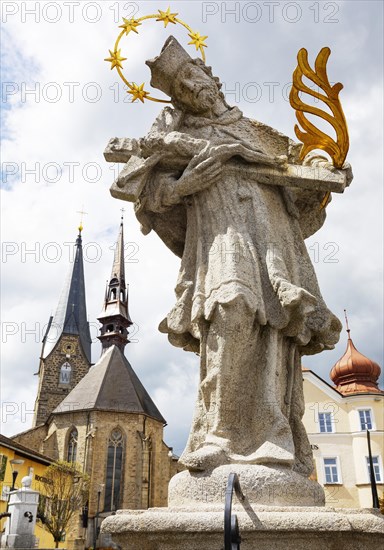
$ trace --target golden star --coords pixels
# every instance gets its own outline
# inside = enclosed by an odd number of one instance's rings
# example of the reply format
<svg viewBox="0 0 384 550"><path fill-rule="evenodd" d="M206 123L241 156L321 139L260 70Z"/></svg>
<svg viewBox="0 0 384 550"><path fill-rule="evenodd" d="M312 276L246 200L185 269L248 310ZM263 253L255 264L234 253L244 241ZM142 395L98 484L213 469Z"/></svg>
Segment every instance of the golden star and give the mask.
<svg viewBox="0 0 384 550"><path fill-rule="evenodd" d="M123 69L122 62L123 61L124 61L128 58L124 58L120 56L121 49L113 51L109 50L110 56L109 58L105 58L104 60L108 62L111 62L111 70L116 67Z"/></svg>
<svg viewBox="0 0 384 550"><path fill-rule="evenodd" d="M158 21L163 21L164 23L164 27L167 27L168 23L171 23L176 24L177 22L174 18L179 14L177 13L171 13L170 10L170 6L166 11L158 10L159 14L159 18L155 20Z"/></svg>
<svg viewBox="0 0 384 550"><path fill-rule="evenodd" d="M138 34L138 30L135 28L142 24L138 20L133 18L129 19L123 18L123 20L124 24L118 27L125 30L126 35L128 35L130 31L133 31Z"/></svg>
<svg viewBox="0 0 384 550"><path fill-rule="evenodd" d="M144 103L144 99L149 95L149 92L145 91L144 88L144 83L143 83L139 86L135 84L132 84L132 89L127 92L132 95L132 102L133 102L137 99L138 99L143 103Z"/></svg>
<svg viewBox="0 0 384 550"><path fill-rule="evenodd" d="M201 36L199 32L190 32L192 33L188 33L188 35L192 40L187 44L191 45L191 44L196 46L196 50L200 49L203 47L207 47L207 45L203 42L209 37L207 36Z"/></svg>

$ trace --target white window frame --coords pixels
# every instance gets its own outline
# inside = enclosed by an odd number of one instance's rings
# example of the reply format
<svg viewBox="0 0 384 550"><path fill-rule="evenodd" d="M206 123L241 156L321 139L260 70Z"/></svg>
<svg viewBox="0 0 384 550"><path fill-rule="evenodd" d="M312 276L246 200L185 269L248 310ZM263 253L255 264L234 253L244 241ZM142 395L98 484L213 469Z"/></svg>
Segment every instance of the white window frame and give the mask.
<svg viewBox="0 0 384 550"><path fill-rule="evenodd" d="M372 426L370 430L371 431L375 431L376 429L375 420L372 407L359 407L358 409L357 407L358 421L359 431L364 432L368 429L366 427L362 428L360 416L360 411L370 411L371 424Z"/></svg>
<svg viewBox="0 0 384 550"><path fill-rule="evenodd" d="M384 483L383 478L383 471L381 455L372 455L372 459L377 458L378 460L378 464L379 470L380 480L377 480L375 475L376 483ZM369 472L369 456L365 456L365 462L366 474L368 482L369 483L371 482Z"/></svg>
<svg viewBox="0 0 384 550"><path fill-rule="evenodd" d="M332 455L334 456L323 456L322 459L322 464L323 468L322 468L324 485L342 485L343 483L342 479L340 461L338 456ZM336 461L336 466L338 477L338 481L336 482L328 482L326 478L326 471L325 466L326 468L325 461L327 459L335 459Z"/></svg>
<svg viewBox="0 0 384 550"><path fill-rule="evenodd" d="M328 411L319 411L318 413L319 433L334 433L335 431L335 425L333 413ZM321 431L321 428L320 415L329 415L331 423L331 429L330 431L326 430L327 431ZM326 426L326 422L324 425Z"/></svg>
<svg viewBox="0 0 384 550"><path fill-rule="evenodd" d="M71 364L67 361L66 361L61 365L59 373L59 387L63 387L70 388L71 386L73 374L73 370ZM62 381L62 376L63 372L65 374L69 374L68 382L67 380Z"/></svg>

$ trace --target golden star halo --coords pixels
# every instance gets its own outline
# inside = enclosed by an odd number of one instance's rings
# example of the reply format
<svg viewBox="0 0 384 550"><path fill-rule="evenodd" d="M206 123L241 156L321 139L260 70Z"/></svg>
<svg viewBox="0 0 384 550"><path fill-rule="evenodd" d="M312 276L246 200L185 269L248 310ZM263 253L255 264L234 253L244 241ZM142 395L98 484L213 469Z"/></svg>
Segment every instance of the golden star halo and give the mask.
<svg viewBox="0 0 384 550"><path fill-rule="evenodd" d="M163 21L164 23L164 28L166 28L169 23L177 24L176 15L177 17L178 13L170 13L170 6L166 11L158 10L159 14L159 17L155 20L158 21Z"/></svg>
<svg viewBox="0 0 384 550"><path fill-rule="evenodd" d="M127 92L132 95L132 102L133 102L137 99L139 99L143 104L145 99L149 97L149 92L145 91L144 88L144 84L146 83L143 83L139 86L134 83L132 85L132 89Z"/></svg>
<svg viewBox="0 0 384 550"><path fill-rule="evenodd" d="M201 36L199 32L192 32L187 35L192 39L188 44L191 45L195 45L197 51L198 50L207 46L204 41L209 37L207 36Z"/></svg>
<svg viewBox="0 0 384 550"><path fill-rule="evenodd" d="M130 31L134 31L137 35L138 33L137 27L141 25L140 21L135 19L134 18L130 19L123 18L123 25L118 26L124 30L126 35L128 35Z"/></svg>
<svg viewBox="0 0 384 550"><path fill-rule="evenodd" d="M207 46L205 41L209 36L202 36L199 32L193 31L189 25L177 17L178 13L171 12L170 6L164 11L159 9L157 13L144 16L137 18L123 18L123 24L118 27L122 29L117 38L113 50L109 50L110 56L104 60L111 63L111 70L115 68L123 82L127 85L128 89L127 93L132 96L132 103L139 99L143 104L146 99L157 102L166 103L170 103L170 101L153 97L150 93L144 89L144 83L139 85L126 79L122 71L123 67L122 62L128 59L121 56L120 41L122 37L133 33L138 34L138 26L142 25L143 21L154 19L157 22L163 22L165 29L169 23L175 24L179 24L186 29L191 40L188 44L195 46L196 50L200 52L203 62L205 62L205 52L204 50Z"/></svg>
<svg viewBox="0 0 384 550"><path fill-rule="evenodd" d="M123 68L122 63L122 61L124 61L128 58L121 57L121 49L117 50L116 49L113 51L109 50L110 56L109 58L105 58L104 60L111 63L111 70L116 67L119 68Z"/></svg>

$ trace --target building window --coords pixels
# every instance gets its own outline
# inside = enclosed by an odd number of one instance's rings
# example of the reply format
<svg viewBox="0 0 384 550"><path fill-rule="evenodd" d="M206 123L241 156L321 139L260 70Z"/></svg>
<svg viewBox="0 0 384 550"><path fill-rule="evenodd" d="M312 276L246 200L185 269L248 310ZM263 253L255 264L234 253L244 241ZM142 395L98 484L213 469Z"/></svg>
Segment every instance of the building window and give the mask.
<svg viewBox="0 0 384 550"><path fill-rule="evenodd" d="M330 484L336 483L340 483L340 477L338 469L337 458L335 457L331 457L333 458L324 458L324 467L325 479L325 483Z"/></svg>
<svg viewBox="0 0 384 550"><path fill-rule="evenodd" d="M60 371L59 384L65 385L69 385L71 380L71 365L67 362L66 362L61 366Z"/></svg>
<svg viewBox="0 0 384 550"><path fill-rule="evenodd" d="M319 420L320 432L322 433L333 432L332 413L328 412L321 412L323 413L319 413Z"/></svg>
<svg viewBox="0 0 384 550"><path fill-rule="evenodd" d="M104 511L115 511L120 505L120 496L122 493L121 489L122 475L123 452L124 448L124 441L122 432L118 429L114 429L111 433L108 441L107 456L107 465L105 489Z"/></svg>
<svg viewBox="0 0 384 550"><path fill-rule="evenodd" d="M372 456L373 469L376 482L381 483L382 481L381 469L380 467L379 456ZM369 457L366 457L366 461L369 481L370 481L370 468Z"/></svg>
<svg viewBox="0 0 384 550"><path fill-rule="evenodd" d="M359 410L359 414L361 430L372 430L372 420L371 409L365 409L363 410Z"/></svg>
<svg viewBox="0 0 384 550"><path fill-rule="evenodd" d="M72 428L72 429L69 434L68 440L67 453L67 461L70 462L75 462L76 460L77 450L78 436L78 432L76 428Z"/></svg>

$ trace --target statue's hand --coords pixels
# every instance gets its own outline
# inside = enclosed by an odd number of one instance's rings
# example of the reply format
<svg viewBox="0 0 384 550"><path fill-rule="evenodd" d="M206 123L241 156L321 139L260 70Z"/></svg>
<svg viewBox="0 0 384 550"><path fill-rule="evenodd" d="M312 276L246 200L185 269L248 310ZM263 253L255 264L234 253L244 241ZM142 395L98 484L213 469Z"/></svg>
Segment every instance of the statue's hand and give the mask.
<svg viewBox="0 0 384 550"><path fill-rule="evenodd" d="M182 175L176 183L175 190L180 197L189 195L203 190L218 181L221 175L222 169L222 162L220 158L209 158L197 163L197 156L192 160L184 171Z"/></svg>
<svg viewBox="0 0 384 550"><path fill-rule="evenodd" d="M336 167L325 157L321 155L316 152L311 152L306 155L303 161L303 166L320 167L334 173L343 172L346 179L346 186L349 186L353 179L352 166L347 162L344 163L341 169Z"/></svg>
<svg viewBox="0 0 384 550"><path fill-rule="evenodd" d="M252 163L278 167L285 164L287 160L286 156L278 157L274 157L267 155L260 150L251 149L240 143L235 143L231 144L224 144L210 148L210 156L220 158L222 162L227 160L235 156L239 156L248 162Z"/></svg>
<svg viewBox="0 0 384 550"><path fill-rule="evenodd" d="M353 174L351 165L347 162L345 162L342 167L342 169L345 173L346 179L346 185L349 186L353 179Z"/></svg>

